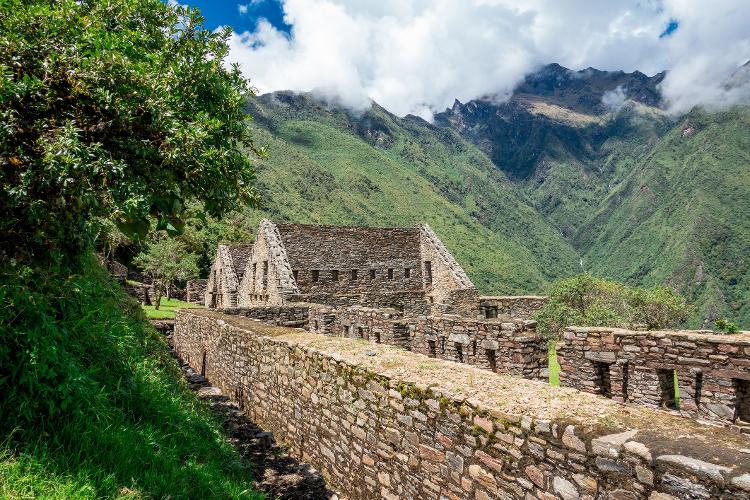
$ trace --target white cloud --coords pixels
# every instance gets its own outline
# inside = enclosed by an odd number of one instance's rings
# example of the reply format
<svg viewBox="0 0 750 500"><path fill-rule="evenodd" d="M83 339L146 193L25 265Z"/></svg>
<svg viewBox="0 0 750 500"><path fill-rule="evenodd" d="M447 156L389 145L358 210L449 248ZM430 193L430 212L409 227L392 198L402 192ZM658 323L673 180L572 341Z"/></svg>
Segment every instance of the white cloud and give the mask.
<svg viewBox="0 0 750 500"><path fill-rule="evenodd" d="M602 103L607 110L612 111L618 111L622 107L626 100L626 93L622 85L618 85L615 89L605 92L602 96Z"/></svg>
<svg viewBox="0 0 750 500"><path fill-rule="evenodd" d="M248 4L237 4L238 10L240 14L245 14L248 12L248 8L249 8Z"/></svg>
<svg viewBox="0 0 750 500"><path fill-rule="evenodd" d="M457 99L464 101L485 95L506 96L525 75L543 63L556 62L576 70L590 66L606 70L640 70L650 75L667 68L670 72L662 89L674 110L684 110L700 103L718 106L749 97L748 83L726 90L723 85L731 73L750 56L750 25L745 22L744 0L612 0L605 2L594 0L528 0L522 3L511 0L380 0L284 0L285 21L293 27L290 37L262 21L253 33L233 34L229 61L239 63L245 73L262 92L283 89L317 92L356 109L366 107L372 98L399 116L412 112L428 118ZM658 38L671 19L679 21L679 28L670 37Z"/></svg>

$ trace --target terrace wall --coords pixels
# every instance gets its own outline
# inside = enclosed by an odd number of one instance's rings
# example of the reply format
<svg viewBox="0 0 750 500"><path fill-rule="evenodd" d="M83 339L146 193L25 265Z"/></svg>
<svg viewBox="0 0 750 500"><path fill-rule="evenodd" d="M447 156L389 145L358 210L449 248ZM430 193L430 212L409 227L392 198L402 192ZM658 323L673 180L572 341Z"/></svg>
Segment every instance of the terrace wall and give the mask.
<svg viewBox="0 0 750 500"><path fill-rule="evenodd" d="M677 410L674 394L675 372L679 389L679 411L687 417L712 419L735 424L750 431L750 401L746 392L750 386L750 334L721 335L698 331L636 331L608 328L587 328L569 327L557 348L561 384L581 390L653 407Z"/></svg>
<svg viewBox="0 0 750 500"><path fill-rule="evenodd" d="M750 498L750 462L742 450L749 444L746 438L726 430L702 427L694 422L637 406L624 413L616 403L568 389L552 388L543 383L494 374L465 365L433 360L392 347L373 344L367 345L259 323L210 311L185 310L178 312L173 339L178 355L239 403L246 413L286 445L290 453L319 468L330 485L354 500L369 498L403 499L578 498L654 499L683 498ZM685 432L678 442L674 430L678 426Z"/></svg>
<svg viewBox="0 0 750 500"><path fill-rule="evenodd" d="M544 296L479 296L479 305L480 317L484 318L501 317L507 317L530 320L548 301L548 297Z"/></svg>

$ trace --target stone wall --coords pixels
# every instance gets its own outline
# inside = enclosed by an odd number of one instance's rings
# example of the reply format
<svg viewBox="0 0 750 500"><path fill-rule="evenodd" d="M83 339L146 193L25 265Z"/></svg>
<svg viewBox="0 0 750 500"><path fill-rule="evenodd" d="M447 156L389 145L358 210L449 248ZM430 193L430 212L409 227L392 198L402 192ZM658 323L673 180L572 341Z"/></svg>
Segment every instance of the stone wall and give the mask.
<svg viewBox="0 0 750 500"><path fill-rule="evenodd" d="M547 341L543 336L526 327L524 321L516 320L472 320L453 315L418 317L414 324L410 325L411 339L411 350L431 357L465 363L496 372L516 375L531 379L547 379L548 354Z"/></svg>
<svg viewBox="0 0 750 500"><path fill-rule="evenodd" d="M746 394L750 383L750 333L723 335L694 331L636 331L608 328L587 328L569 327L557 348L561 384L582 390L648 406L680 411L685 416L732 422L750 433L750 400ZM676 404L674 385L675 373L679 389L679 409Z"/></svg>
<svg viewBox="0 0 750 500"><path fill-rule="evenodd" d="M287 252L276 225L265 219L260 222L259 228L251 257L247 260L239 290L239 306L244 307L263 305L282 305L291 295L300 293L295 281L292 270L289 264Z"/></svg>
<svg viewBox="0 0 750 500"><path fill-rule="evenodd" d="M308 330L315 333L365 340L397 346L435 358L465 363L500 373L508 373L532 379L542 379L547 377L548 351L546 339L522 320L481 320L469 319L456 315L406 316L396 309L369 308L357 306L340 308L315 305L311 305Z"/></svg>
<svg viewBox="0 0 750 500"><path fill-rule="evenodd" d="M291 224L276 224L287 251L290 266L294 270L297 284L301 294L341 294L378 293L402 291L419 291L423 289L422 274L420 263L420 242L418 228L389 228L343 227Z"/></svg>
<svg viewBox="0 0 750 500"><path fill-rule="evenodd" d="M211 308L225 308L238 307L240 283L243 277L245 263L251 258L253 251L253 245L227 245L221 244L217 246L217 251L208 277L205 295L205 306Z"/></svg>
<svg viewBox="0 0 750 500"><path fill-rule="evenodd" d="M205 300L205 296L208 280L204 279L195 279L187 281L186 288L186 301L191 303L204 304Z"/></svg>
<svg viewBox="0 0 750 500"><path fill-rule="evenodd" d="M329 294L325 293L303 294L292 296L290 300L296 302L315 303L338 307L361 306L375 308L391 308L402 312L406 315L422 315L429 314L432 309L422 291L399 291L395 292L366 292L355 294Z"/></svg>
<svg viewBox="0 0 750 500"><path fill-rule="evenodd" d="M313 333L357 339L397 346L408 349L410 345L409 331L401 313L394 309L371 308L356 306L345 308L336 308L320 306L315 306L311 308L308 330Z"/></svg>
<svg viewBox="0 0 750 500"><path fill-rule="evenodd" d="M532 319L535 313L543 307L548 301L548 297L544 296L481 296L479 299L479 313L481 318L508 317L522 319Z"/></svg>
<svg viewBox="0 0 750 500"><path fill-rule="evenodd" d="M306 305L283 305L281 306L253 307L249 308L226 308L221 310L223 314L240 316L265 322L271 324L290 327L303 327L307 326L308 322L310 306Z"/></svg>
<svg viewBox="0 0 750 500"><path fill-rule="evenodd" d="M420 240L420 252L425 278L425 290L431 304L435 304L439 312L455 313L475 317L478 313L477 308L478 292L462 268L427 224L418 225Z"/></svg>
<svg viewBox="0 0 750 500"><path fill-rule="evenodd" d="M178 355L241 405L245 412L287 446L290 452L320 470L332 488L344 492L348 498L424 499L555 498L669 499L668 494L683 498L750 498L750 461L746 452L750 444L745 436L645 408L629 407L571 389L553 388L544 383L491 373L474 367L433 359L385 345L312 334L299 330L265 326L261 323L208 311L183 310L178 313L173 339Z"/></svg>

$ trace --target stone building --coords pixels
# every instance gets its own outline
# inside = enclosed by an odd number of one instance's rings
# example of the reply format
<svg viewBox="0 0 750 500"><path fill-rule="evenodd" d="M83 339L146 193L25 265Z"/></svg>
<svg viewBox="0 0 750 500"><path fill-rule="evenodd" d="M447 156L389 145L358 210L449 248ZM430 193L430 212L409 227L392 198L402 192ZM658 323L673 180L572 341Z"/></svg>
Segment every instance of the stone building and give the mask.
<svg viewBox="0 0 750 500"><path fill-rule="evenodd" d="M219 244L217 249L207 282L204 300L207 307L216 308L236 307L238 303L238 295L241 281L245 272L246 264L252 253L253 245L240 244L236 245L229 245Z"/></svg>
<svg viewBox="0 0 750 500"><path fill-rule="evenodd" d="M476 288L458 263L426 223L410 228L343 227L295 224L279 224L262 220L253 245L219 245L206 290L205 302L208 307L221 308L283 305L293 302L309 302L337 306L388 307L413 314L426 314L430 312L454 313L475 317L479 314L479 296Z"/></svg>

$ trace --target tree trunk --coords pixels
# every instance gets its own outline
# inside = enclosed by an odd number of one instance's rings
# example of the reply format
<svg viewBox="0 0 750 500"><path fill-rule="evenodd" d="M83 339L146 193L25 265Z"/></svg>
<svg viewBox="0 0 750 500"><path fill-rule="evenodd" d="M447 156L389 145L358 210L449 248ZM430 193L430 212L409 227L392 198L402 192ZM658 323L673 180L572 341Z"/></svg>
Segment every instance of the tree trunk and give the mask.
<svg viewBox="0 0 750 500"><path fill-rule="evenodd" d="M169 300L171 299L171 283L168 283L166 286L166 299Z"/></svg>
<svg viewBox="0 0 750 500"><path fill-rule="evenodd" d="M162 296L164 290L163 283L161 280L155 280L155 284L154 282L155 288L156 297L155 306L155 310L159 310Z"/></svg>

